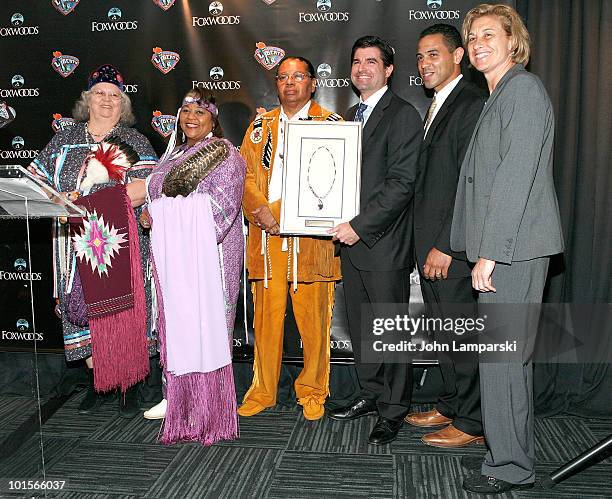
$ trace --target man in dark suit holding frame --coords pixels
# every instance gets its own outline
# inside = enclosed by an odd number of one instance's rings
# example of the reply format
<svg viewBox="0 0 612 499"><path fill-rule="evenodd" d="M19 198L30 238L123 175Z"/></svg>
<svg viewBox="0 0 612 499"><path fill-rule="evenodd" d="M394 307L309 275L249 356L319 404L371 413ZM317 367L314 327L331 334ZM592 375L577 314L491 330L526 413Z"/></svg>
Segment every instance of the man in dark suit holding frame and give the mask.
<svg viewBox="0 0 612 499"><path fill-rule="evenodd" d="M423 297L430 315L447 317L457 312L471 316L476 315L476 295L471 286L471 267L464 252L453 252L450 247L450 231L460 169L472 133L486 99L486 93L463 77L460 66L464 53L460 32L449 24L436 24L424 30L419 37L416 58L419 71L424 87L435 91L425 122L425 137L421 148L414 200L414 241ZM483 442L483 437L478 370L478 356L474 353L472 362L442 362L440 366L444 387L434 410L407 415L406 421L414 426L429 427L445 425L442 429L426 435L421 439L425 444L440 447L458 447ZM460 307L448 306L460 303Z"/></svg>
<svg viewBox="0 0 612 499"><path fill-rule="evenodd" d="M375 363L363 363L361 352L361 313L363 304L376 314L375 303L407 303L409 299L410 274L414 264L412 237L412 200L419 148L422 138L422 122L414 107L394 94L387 86L394 69L394 50L387 42L375 36L365 36L356 41L352 49L351 80L360 95L360 103L348 110L344 118L363 122L360 213L349 222L342 223L329 231L341 245L341 262L349 327L361 391L357 399L347 406L329 411L329 417L336 420L348 420L378 413L378 420L369 437L369 442L378 445L389 443L396 438L409 408L412 392L412 369L407 358L403 363L387 363L383 359Z"/></svg>

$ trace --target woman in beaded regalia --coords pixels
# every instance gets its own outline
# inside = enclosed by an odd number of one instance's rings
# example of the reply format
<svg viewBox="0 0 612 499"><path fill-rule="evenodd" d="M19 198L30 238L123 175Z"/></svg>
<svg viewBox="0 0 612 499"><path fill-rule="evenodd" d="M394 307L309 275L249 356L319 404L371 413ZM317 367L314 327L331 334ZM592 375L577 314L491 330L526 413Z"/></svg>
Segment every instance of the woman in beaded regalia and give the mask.
<svg viewBox="0 0 612 499"><path fill-rule="evenodd" d="M241 207L246 163L228 140L223 139L214 98L195 88L184 95L178 119L185 141L175 149L176 132L159 164L146 181L148 214L140 218L144 226L150 225L158 308L157 328L160 341L160 356L165 376L165 396L162 402L145 413L147 419L165 419L161 441L167 444L183 441L198 441L205 445L238 437L235 389L231 361L231 346L244 250Z"/></svg>
<svg viewBox="0 0 612 499"><path fill-rule="evenodd" d="M131 127L135 122L129 97L125 94L123 77L115 67L106 64L99 67L88 76L87 89L83 91L73 110L74 125L58 132L30 165L29 170L55 189L74 200L83 195L95 193L118 184L126 185L129 192L131 180L147 177L158 158L147 138ZM85 360L88 368L89 386L85 397L79 407L79 413L88 413L97 409L107 398L94 389L94 371L92 357L92 336L90 325L86 322L77 324L70 319L65 308L67 293L75 268L71 240L68 236L68 225L56 222L54 228L54 256L55 296L58 303L56 310L61 317L67 361ZM129 146L132 155L131 164L123 173L120 180L109 178L95 181L86 166L89 157L111 141L120 142ZM139 411L137 385L132 385L119 400L119 412L122 417L133 418ZM148 237L141 228L139 234L142 269L146 269L149 253ZM151 356L155 354L156 346L151 326L150 313L147 313L146 333L142 327ZM145 279L146 302L150 305L151 299L149 280Z"/></svg>

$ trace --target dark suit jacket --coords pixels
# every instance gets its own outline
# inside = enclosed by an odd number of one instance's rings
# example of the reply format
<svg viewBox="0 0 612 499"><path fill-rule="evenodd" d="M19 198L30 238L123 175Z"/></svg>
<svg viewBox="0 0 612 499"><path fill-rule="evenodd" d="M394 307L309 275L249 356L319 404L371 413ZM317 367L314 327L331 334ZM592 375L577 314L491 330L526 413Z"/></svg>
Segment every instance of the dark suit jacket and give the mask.
<svg viewBox="0 0 612 499"><path fill-rule="evenodd" d="M486 92L467 80L463 77L446 99L435 117L421 146L414 200L414 237L417 262L421 274L429 251L433 247L453 257L449 272L449 278L468 277L471 272L465 252L452 252L450 245L450 235L456 191L462 162L473 131L487 96Z"/></svg>
<svg viewBox="0 0 612 499"><path fill-rule="evenodd" d="M545 88L538 77L526 71L522 65L516 64L503 76L490 96L480 116L467 149L460 174L451 233L451 246L456 250L465 250L469 261L476 261L480 257L508 264L517 261L524 261L555 254L564 251L559 209L553 181L553 151L554 119L552 105Z"/></svg>
<svg viewBox="0 0 612 499"><path fill-rule="evenodd" d="M349 222L361 239L354 246L342 246L341 256L349 258L355 268L367 271L388 271L413 267L412 218L412 201L419 149L423 134L420 116L414 107L388 90L372 111L364 128L362 138L362 157L360 199L360 213ZM354 120L356 110L355 106L348 110L345 116L346 120Z"/></svg>

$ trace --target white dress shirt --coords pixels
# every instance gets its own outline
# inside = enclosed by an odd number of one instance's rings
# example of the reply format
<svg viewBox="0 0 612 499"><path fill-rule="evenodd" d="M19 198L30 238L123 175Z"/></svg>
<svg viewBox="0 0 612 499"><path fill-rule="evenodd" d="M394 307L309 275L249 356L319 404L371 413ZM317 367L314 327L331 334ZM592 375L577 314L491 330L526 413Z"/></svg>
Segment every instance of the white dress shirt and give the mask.
<svg viewBox="0 0 612 499"><path fill-rule="evenodd" d="M284 124L288 121L308 120L308 113L311 103L310 99L303 108L301 108L290 120L281 106L280 116L277 125L277 135L278 139L272 165L272 172L268 192L268 201L273 202L281 198L282 190L283 151L284 145Z"/></svg>
<svg viewBox="0 0 612 499"><path fill-rule="evenodd" d="M372 111L382 97L388 89L387 84L374 93L364 101L360 97L360 103L364 103L368 106L363 113L363 124L364 128Z"/></svg>
<svg viewBox="0 0 612 499"><path fill-rule="evenodd" d="M454 79L445 86L438 92L435 93L436 106L434 110L433 109L433 114L428 127L425 130L425 137L427 133L437 114L441 108L444 102L459 82L463 75L461 74Z"/></svg>

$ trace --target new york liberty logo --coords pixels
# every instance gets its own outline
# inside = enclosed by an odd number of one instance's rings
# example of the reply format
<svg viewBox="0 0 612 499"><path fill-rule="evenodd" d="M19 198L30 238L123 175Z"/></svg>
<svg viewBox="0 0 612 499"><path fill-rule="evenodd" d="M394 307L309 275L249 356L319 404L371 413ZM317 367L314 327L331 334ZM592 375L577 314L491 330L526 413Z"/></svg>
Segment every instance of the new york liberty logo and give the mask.
<svg viewBox="0 0 612 499"><path fill-rule="evenodd" d="M80 62L78 58L70 55L65 55L58 51L53 52L53 56L51 64L54 70L56 71L65 78L72 74Z"/></svg>
<svg viewBox="0 0 612 499"><path fill-rule="evenodd" d="M159 110L153 111L153 116L151 121L151 125L155 131L165 138L172 134L176 127L176 117L172 115L166 115L162 114Z"/></svg>
<svg viewBox="0 0 612 499"><path fill-rule="evenodd" d="M281 48L272 46L268 46L263 42L257 42L256 45L256 49L254 53L254 56L258 63L259 63L267 69L270 70L274 68L282 59L285 55L285 51Z"/></svg>
<svg viewBox="0 0 612 499"><path fill-rule="evenodd" d="M175 52L162 50L160 47L155 47L153 50L153 56L151 57L151 61L154 66L159 69L162 73L166 74L176 67L180 59L180 55Z"/></svg>
<svg viewBox="0 0 612 499"><path fill-rule="evenodd" d="M51 3L58 11L64 15L70 14L76 7L79 4L80 0L52 0Z"/></svg>
<svg viewBox="0 0 612 499"><path fill-rule="evenodd" d="M174 5L175 1L176 0L153 0L153 2L165 11L169 9Z"/></svg>

